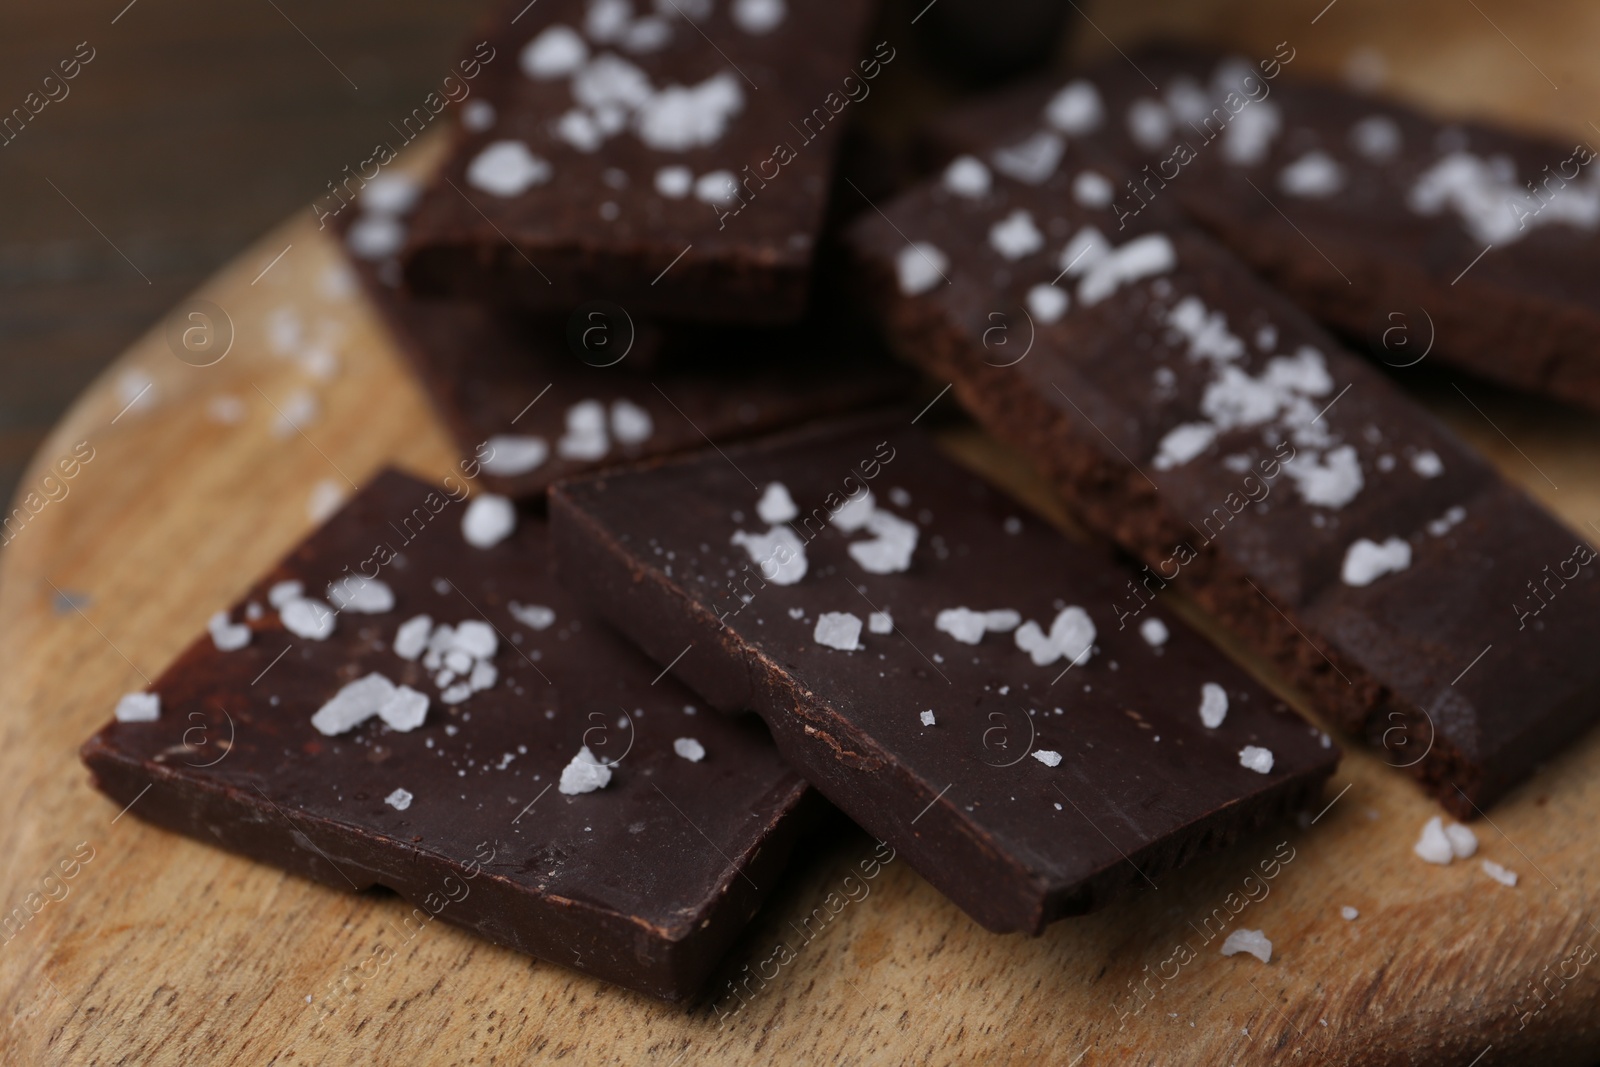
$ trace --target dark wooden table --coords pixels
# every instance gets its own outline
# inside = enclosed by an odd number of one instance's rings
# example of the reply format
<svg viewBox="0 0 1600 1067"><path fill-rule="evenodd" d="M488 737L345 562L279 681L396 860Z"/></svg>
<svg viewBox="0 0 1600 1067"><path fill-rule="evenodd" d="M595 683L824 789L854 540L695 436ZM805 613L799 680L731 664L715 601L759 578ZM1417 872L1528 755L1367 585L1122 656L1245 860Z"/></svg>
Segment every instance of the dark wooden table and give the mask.
<svg viewBox="0 0 1600 1067"><path fill-rule="evenodd" d="M0 120L45 88L56 96L26 123L0 127L0 407L0 500L8 500L31 453L71 399L107 364L178 300L253 238L317 196L347 163L354 165L448 73L455 51L487 6L484 0L234 0L228 4L182 0L54 0L0 7ZM42 84L59 63L92 50L93 57L70 82Z"/></svg>

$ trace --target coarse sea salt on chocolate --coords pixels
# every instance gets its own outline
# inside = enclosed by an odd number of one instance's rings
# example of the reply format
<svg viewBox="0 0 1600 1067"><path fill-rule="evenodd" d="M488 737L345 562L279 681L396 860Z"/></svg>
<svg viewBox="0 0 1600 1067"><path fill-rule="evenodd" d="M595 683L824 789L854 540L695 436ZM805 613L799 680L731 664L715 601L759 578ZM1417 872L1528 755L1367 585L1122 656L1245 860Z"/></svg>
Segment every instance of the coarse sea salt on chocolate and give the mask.
<svg viewBox="0 0 1600 1067"><path fill-rule="evenodd" d="M1222 725L1227 715L1229 704L1227 693L1220 685L1208 682L1202 686L1202 697L1199 712L1203 724L1209 729L1216 729ZM1271 762L1269 753L1267 764L1270 770Z"/></svg>
<svg viewBox="0 0 1600 1067"><path fill-rule="evenodd" d="M392 729L402 732L408 732L421 725L425 721L430 702L427 695L401 684L378 708L377 715Z"/></svg>
<svg viewBox="0 0 1600 1067"><path fill-rule="evenodd" d="M732 536L729 543L743 547L760 570L763 579L779 585L794 585L805 576L808 564L804 544L792 530L785 526L775 526L763 533L751 533L741 530Z"/></svg>
<svg viewBox="0 0 1600 1067"><path fill-rule="evenodd" d="M825 612L820 615L814 627L813 638L819 645L846 652L862 649L859 639L862 628L862 620L856 615L846 612Z"/></svg>
<svg viewBox="0 0 1600 1067"><path fill-rule="evenodd" d="M867 518L866 529L876 536L871 540L853 542L848 549L849 555L868 573L883 575L903 572L909 569L911 558L919 539L919 530L916 525L886 511L876 510Z"/></svg>
<svg viewBox="0 0 1600 1067"><path fill-rule="evenodd" d="M489 456L481 461L482 469L491 474L502 476L515 476L537 469L548 459L549 447L544 438L533 435L496 435L488 439Z"/></svg>
<svg viewBox="0 0 1600 1067"><path fill-rule="evenodd" d="M1153 617L1141 623L1139 628L1142 639L1153 648L1158 648L1166 643L1169 637L1169 630L1162 620Z"/></svg>
<svg viewBox="0 0 1600 1067"><path fill-rule="evenodd" d="M916 295L930 290L944 280L944 271L949 265L948 259L940 249L928 242L914 242L901 250L896 259L898 281L901 291L907 295Z"/></svg>
<svg viewBox="0 0 1600 1067"><path fill-rule="evenodd" d="M1246 745L1239 751L1239 765L1264 775L1270 773L1274 764L1274 755L1270 750L1263 747L1252 745Z"/></svg>
<svg viewBox="0 0 1600 1067"><path fill-rule="evenodd" d="M978 198L987 194L992 186L992 178L988 168L973 155L963 155L953 160L944 170L942 180L944 188L955 195L967 198Z"/></svg>
<svg viewBox="0 0 1600 1067"><path fill-rule="evenodd" d="M550 181L553 170L548 161L532 153L523 142L511 140L492 142L483 149L467 168L466 179L474 187L498 197L507 198L518 196L533 186Z"/></svg>
<svg viewBox="0 0 1600 1067"><path fill-rule="evenodd" d="M1062 658L1068 659L1074 666L1087 662L1092 652L1096 631L1093 621L1082 607L1069 606L1058 613L1047 636L1037 622L1030 620L1023 623L1015 630L1014 639L1018 648L1028 653L1036 666L1047 666Z"/></svg>
<svg viewBox="0 0 1600 1067"><path fill-rule="evenodd" d="M1408 542L1398 537L1390 537L1380 544L1368 538L1359 538L1348 547L1341 569L1341 578L1345 585L1360 587L1369 585L1384 575L1404 570L1410 566L1413 550Z"/></svg>
<svg viewBox="0 0 1600 1067"><path fill-rule="evenodd" d="M393 610L395 606L395 597L391 588L380 580L363 576L351 576L329 584L328 589L329 599L337 610L363 614L382 614Z"/></svg>
<svg viewBox="0 0 1600 1067"><path fill-rule="evenodd" d="M311 640L326 640L335 630L335 612L322 601L303 597L296 597L283 604L279 611L281 621L286 629L297 636Z"/></svg>
<svg viewBox="0 0 1600 1067"><path fill-rule="evenodd" d="M613 772L609 766L599 762L586 744L563 769L558 786L559 792L574 796L591 792L604 788L611 780Z"/></svg>
<svg viewBox="0 0 1600 1067"><path fill-rule="evenodd" d="M1008 177L1030 185L1041 185L1055 173L1066 147L1064 139L1051 131L1041 131L1022 141L996 150L990 157L995 169Z"/></svg>
<svg viewBox="0 0 1600 1067"><path fill-rule="evenodd" d="M1031 753L1033 757L1041 763L1048 767L1057 767L1062 761L1062 757L1059 752L1040 749Z"/></svg>
<svg viewBox="0 0 1600 1067"><path fill-rule="evenodd" d="M149 722L158 720L160 713L160 699L157 693L136 692L127 694L120 698L115 708L114 717L118 722Z"/></svg>
<svg viewBox="0 0 1600 1067"><path fill-rule="evenodd" d="M991 248L1007 260L1013 261L1034 253L1044 246L1044 237L1034 222L1030 212L1018 208L990 227L989 242Z"/></svg>
<svg viewBox="0 0 1600 1067"><path fill-rule="evenodd" d="M1039 284L1031 287L1026 296L1026 302L1029 313L1041 323L1048 325L1059 320L1069 308L1070 300L1067 294L1058 287L1048 284Z"/></svg>
<svg viewBox="0 0 1600 1067"><path fill-rule="evenodd" d="M472 498L462 516L462 531L464 539L472 546L481 549L491 548L502 541L514 531L516 523L515 509L511 501L504 497L492 494L479 494Z"/></svg>
<svg viewBox="0 0 1600 1067"><path fill-rule="evenodd" d="M1104 106L1097 88L1086 79L1078 79L1065 86L1053 96L1046 106L1044 116L1047 122L1056 129L1070 136L1077 136L1091 133L1099 127L1104 117Z"/></svg>
<svg viewBox="0 0 1600 1067"><path fill-rule="evenodd" d="M762 521L772 525L787 522L798 515L799 511L786 486L780 482L773 482L768 484L756 508L758 516Z"/></svg>
<svg viewBox="0 0 1600 1067"><path fill-rule="evenodd" d="M641 444L650 438L654 431L653 419L647 410L624 397L613 401L610 408L610 422L612 436L620 443L625 446Z"/></svg>
<svg viewBox="0 0 1600 1067"><path fill-rule="evenodd" d="M1283 191L1294 196L1310 198L1325 198L1338 193L1345 185L1344 171L1334 159L1323 152L1312 151L1285 167L1279 177L1279 184Z"/></svg>
<svg viewBox="0 0 1600 1067"><path fill-rule="evenodd" d="M691 762L700 762L705 758L706 752L702 744L697 739L686 737L681 737L674 740L673 745L674 751L678 756Z"/></svg>
<svg viewBox="0 0 1600 1067"><path fill-rule="evenodd" d="M409 619L398 628L393 645L393 651L401 658L412 661L416 660L427 647L433 628L433 621L430 615L422 614Z"/></svg>
<svg viewBox="0 0 1600 1067"><path fill-rule="evenodd" d="M244 648L250 643L252 632L249 626L242 623L232 623L227 612L216 612L208 622L208 631L216 648L220 651L234 651Z"/></svg>
<svg viewBox="0 0 1600 1067"><path fill-rule="evenodd" d="M373 672L344 686L318 709L311 719L312 726L325 736L335 736L344 733L378 714L379 710L395 694L396 688L391 680L379 673Z"/></svg>
<svg viewBox="0 0 1600 1067"><path fill-rule="evenodd" d="M414 798L412 794L403 788L397 788L385 798L385 803L399 811L403 811L409 808Z"/></svg>
<svg viewBox="0 0 1600 1067"><path fill-rule="evenodd" d="M543 631L555 622L556 615L553 609L542 605L523 605L513 601L508 606L508 610L517 621L537 631Z"/></svg>

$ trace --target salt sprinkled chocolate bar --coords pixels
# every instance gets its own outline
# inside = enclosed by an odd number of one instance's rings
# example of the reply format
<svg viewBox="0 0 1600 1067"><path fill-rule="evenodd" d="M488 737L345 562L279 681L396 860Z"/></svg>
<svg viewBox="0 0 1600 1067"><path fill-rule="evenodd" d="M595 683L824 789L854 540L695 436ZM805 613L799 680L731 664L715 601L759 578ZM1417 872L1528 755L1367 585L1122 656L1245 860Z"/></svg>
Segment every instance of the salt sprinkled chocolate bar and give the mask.
<svg viewBox="0 0 1600 1067"><path fill-rule="evenodd" d="M1026 509L944 458L916 429L901 421L826 428L674 463L561 484L551 490L552 530L564 582L719 710L759 712L790 765L987 929L1038 933L1051 921L1097 908L1283 813L1314 805L1338 755L1332 744L1174 616L1152 609L1136 627L1118 629L1114 607L1130 575L1096 550L1068 541Z"/></svg>
<svg viewBox="0 0 1600 1067"><path fill-rule="evenodd" d="M871 50L863 42L872 5L863 0L818 4L776 0L545 0L536 6L508 3L490 40L502 58L485 66L478 98L454 153L419 209L407 255L406 276L419 291L471 296L561 313L586 300L611 300L635 315L706 321L781 323L801 317L842 128L896 52L887 42Z"/></svg>
<svg viewBox="0 0 1600 1067"><path fill-rule="evenodd" d="M438 918L523 952L660 998L691 996L776 883L809 807L806 784L783 763L760 723L713 714L641 654L577 604L554 580L544 521L514 514L502 499L452 492L391 471L379 477L212 625L149 689L123 698L114 721L82 746L97 787L140 818L343 890L387 886L406 900L392 931L403 943Z"/></svg>
<svg viewBox="0 0 1600 1067"><path fill-rule="evenodd" d="M404 290L397 256L422 189L415 179L395 173L369 182L354 207L335 224L367 293L379 308L462 454L481 462L485 486L512 497L538 496L555 480L612 465L778 430L818 416L841 413L900 398L910 389L915 375L889 357L869 323L813 314L799 327L776 329L655 330L615 310L594 307L564 319L526 315L461 298L422 299Z"/></svg>
<svg viewBox="0 0 1600 1067"><path fill-rule="evenodd" d="M1477 123L1438 120L1403 103L1300 77L1287 42L1257 62L1185 46L1157 47L1105 64L1067 82L1033 85L942 119L930 140L947 156L1054 131L1046 111L1065 117L1072 99L1081 100L1072 136L1121 157L1127 171L1106 193L1117 233L1160 204L1176 205L1323 323L1359 341L1389 366L1406 367L1428 357L1504 384L1600 410L1600 295L1592 281L1600 270L1600 177L1591 141L1566 142Z"/></svg>
<svg viewBox="0 0 1600 1067"><path fill-rule="evenodd" d="M1471 817L1565 747L1600 711L1600 587L1589 546L1513 487L1366 361L1349 354L1236 258L1158 203L1120 231L1113 194L1123 181L1106 155L1065 143L1062 128L1085 129L1102 104L1092 87L1078 81L997 130L996 148L955 158L940 175L856 224L851 236L888 336L906 357L953 386L961 404L996 435L1030 455L1086 521L1147 562L1110 607L1122 629L1139 627L1171 583L1184 584L1202 605L1276 662L1339 727L1384 748L1459 817ZM1019 143L1052 145L1021 173Z"/></svg>

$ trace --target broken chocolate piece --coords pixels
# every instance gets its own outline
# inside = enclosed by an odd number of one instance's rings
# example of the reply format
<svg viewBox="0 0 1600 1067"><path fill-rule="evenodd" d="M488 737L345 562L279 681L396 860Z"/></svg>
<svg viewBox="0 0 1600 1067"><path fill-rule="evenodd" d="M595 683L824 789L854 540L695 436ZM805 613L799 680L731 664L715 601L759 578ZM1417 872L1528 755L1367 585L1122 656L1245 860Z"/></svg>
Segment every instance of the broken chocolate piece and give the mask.
<svg viewBox="0 0 1600 1067"><path fill-rule="evenodd" d="M132 815L343 890L386 886L407 899L406 931L439 917L506 946L660 998L692 995L777 880L800 825L808 790L782 760L760 724L697 711L698 700L659 669L560 589L551 572L545 523L524 515L511 536L485 550L461 540L462 502L438 488L392 471L381 476L246 594L258 609L276 591L274 610L234 609L255 633L247 647L225 652L203 636L155 681L161 709L155 722L112 722L82 747L97 786ZM278 616L298 604L329 619L332 632L322 641L303 640L286 631ZM682 739L692 739L704 756L694 763L678 754Z"/></svg>
<svg viewBox="0 0 1600 1067"><path fill-rule="evenodd" d="M611 465L769 432L822 415L841 413L898 398L910 388L914 375L888 357L870 326L837 315L809 317L800 327L778 330L652 330L611 306L596 304L566 320L530 316L459 298L419 299L400 286L395 252L419 190L414 178L387 174L370 185L338 228L367 293L381 312L463 455L481 464L484 485L513 497L537 496L558 479ZM371 240L373 232L390 234L385 240Z"/></svg>
<svg viewBox="0 0 1600 1067"><path fill-rule="evenodd" d="M1288 45L1255 60L1182 46L1165 46L1118 58L1079 77L1033 85L942 119L932 139L941 155L978 151L1051 128L1050 109L1072 89L1099 100L1098 122L1083 122L1077 137L1122 159L1125 172L1111 187L1111 212L1121 228L1159 204L1176 205L1318 319L1359 342L1389 367L1404 368L1428 357L1510 386L1600 410L1600 297L1591 281L1600 268L1600 174L1589 142L1566 142L1480 123L1438 120L1406 104L1302 77Z"/></svg>
<svg viewBox="0 0 1600 1067"><path fill-rule="evenodd" d="M1079 156L1079 141L1033 172L1014 177L1016 119L992 152L957 160L940 176L858 222L852 234L887 333L905 356L954 386L955 397L986 427L1033 458L1085 520L1148 563L1118 613L1136 620L1171 582L1182 583L1204 607L1274 660L1338 726L1386 749L1388 762L1409 768L1457 817L1470 818L1567 745L1600 711L1600 663L1590 653L1600 625L1600 588L1589 547L1511 485L1369 363L1348 353L1226 250L1155 203L1123 232L1101 182L1108 177L1104 156ZM1053 100L1031 115L1037 136L1052 133Z"/></svg>
<svg viewBox="0 0 1600 1067"><path fill-rule="evenodd" d="M508 3L490 39L498 57L483 67L478 98L490 108L479 128L467 130L419 210L407 253L406 276L422 292L471 296L564 314L586 300L612 300L633 315L722 322L781 323L800 318L842 127L895 52L886 42L868 55L863 45L871 5L862 0L820 5L770 0L662 4L641 12L624 0L547 0L529 11L523 3Z"/></svg>
<svg viewBox="0 0 1600 1067"><path fill-rule="evenodd" d="M562 484L551 491L552 529L564 581L718 709L761 713L787 760L847 814L903 855L934 885L990 930L1039 932L1052 920L1089 911L1289 810L1314 803L1338 753L1311 728L1173 615L1159 643L1134 627L1118 628L1114 608L1130 575L1097 551L1069 542L1023 507L945 459L914 427L882 424L821 430L647 469ZM1227 711L1204 722L1201 707L1221 700Z"/></svg>

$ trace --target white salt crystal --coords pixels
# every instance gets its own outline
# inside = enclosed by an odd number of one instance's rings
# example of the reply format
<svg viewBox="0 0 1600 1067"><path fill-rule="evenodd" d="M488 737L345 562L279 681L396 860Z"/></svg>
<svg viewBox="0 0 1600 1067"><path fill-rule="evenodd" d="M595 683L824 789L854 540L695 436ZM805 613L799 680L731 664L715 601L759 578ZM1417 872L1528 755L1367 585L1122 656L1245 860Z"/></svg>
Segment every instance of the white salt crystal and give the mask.
<svg viewBox="0 0 1600 1067"><path fill-rule="evenodd" d="M473 497L463 515L461 526L464 539L471 545L480 549L487 549L499 543L512 533L516 525L515 507L507 498L492 494L480 494Z"/></svg>
<svg viewBox="0 0 1600 1067"><path fill-rule="evenodd" d="M1240 765L1263 775L1271 772L1274 764L1274 756L1270 750L1259 746L1247 745L1239 752Z"/></svg>
<svg viewBox="0 0 1600 1067"><path fill-rule="evenodd" d="M160 699L158 694L141 692L127 694L120 698L115 708L114 717L118 722L145 722L156 721L160 714Z"/></svg>
<svg viewBox="0 0 1600 1067"><path fill-rule="evenodd" d="M784 484L776 481L768 484L756 507L757 513L763 522L773 525L786 522L796 517L799 513L798 508Z"/></svg>
<svg viewBox="0 0 1600 1067"><path fill-rule="evenodd" d="M1204 726L1210 730L1221 726L1227 715L1229 704L1228 696L1223 687L1215 683L1207 682L1202 685L1202 700L1199 711ZM1271 759L1269 754L1266 766L1270 769Z"/></svg>
<svg viewBox="0 0 1600 1067"><path fill-rule="evenodd" d="M704 759L706 753L704 748L700 742L694 738L682 737L674 740L673 745L675 753L679 756L692 762L699 762Z"/></svg>
<svg viewBox="0 0 1600 1067"><path fill-rule="evenodd" d="M1220 952L1225 956L1246 953L1254 956L1264 963L1269 963L1271 958L1272 942L1266 938L1261 930L1236 929L1225 939Z"/></svg>
<svg viewBox="0 0 1600 1067"><path fill-rule="evenodd" d="M853 614L846 612L825 612L820 615L814 628L813 638L817 643L826 647L848 652L861 649L859 638L862 628L862 620Z"/></svg>
<svg viewBox="0 0 1600 1067"><path fill-rule="evenodd" d="M563 768L558 787L559 792L568 795L577 795L594 791L605 787L612 778L611 768L598 762L586 744L575 757Z"/></svg>

